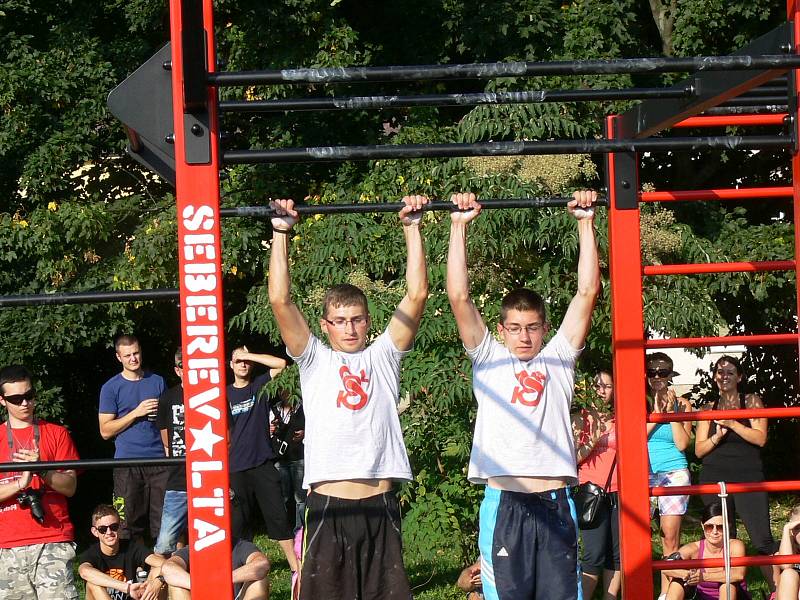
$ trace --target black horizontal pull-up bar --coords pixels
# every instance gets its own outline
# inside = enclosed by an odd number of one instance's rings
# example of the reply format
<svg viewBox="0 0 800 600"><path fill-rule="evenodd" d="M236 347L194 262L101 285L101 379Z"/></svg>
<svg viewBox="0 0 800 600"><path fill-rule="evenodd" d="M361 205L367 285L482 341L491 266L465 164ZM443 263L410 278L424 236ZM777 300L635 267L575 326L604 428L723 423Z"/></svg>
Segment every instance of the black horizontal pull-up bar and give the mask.
<svg viewBox="0 0 800 600"><path fill-rule="evenodd" d="M608 153L617 152L661 152L675 150L695 150L707 148L747 149L786 148L792 147L792 140L786 136L764 135L760 136L713 136L609 140L605 139L575 140L523 141L441 144L387 145L365 146L340 146L244 150L231 150L224 153L224 161L228 164L269 163L359 160L491 156Z"/></svg>
<svg viewBox="0 0 800 600"><path fill-rule="evenodd" d="M630 100L657 99L677 99L690 97L695 93L691 87L681 88L641 88L619 89L577 90L539 90L512 92L438 94L403 96L372 96L276 99L252 101L238 100L220 101L219 106L222 112L271 112L294 111L375 109L398 107L437 106L463 106L559 102Z"/></svg>
<svg viewBox="0 0 800 600"><path fill-rule="evenodd" d="M387 203L330 204L322 205L304 204L294 205L299 214L313 215L320 214L339 214L362 213L397 212L405 205L401 202ZM483 209L535 208L564 207L573 198L563 197L546 197L542 198L515 198L479 200ZM243 206L245 207L224 208L220 210L220 217L241 217L270 218L274 216L274 210L268 206ZM422 211L442 210L452 212L460 209L450 201L432 201L422 206ZM608 202L606 198L598 198L595 205L607 206Z"/></svg>
<svg viewBox="0 0 800 600"><path fill-rule="evenodd" d="M185 464L185 457L165 457L161 458L140 458L118 459L88 459L59 461L19 462L8 462L0 463L0 473L21 471L24 464L24 470L29 470L34 472L58 470L84 470L107 469L122 467L149 466L176 466Z"/></svg>
<svg viewBox="0 0 800 600"><path fill-rule="evenodd" d="M208 83L217 86L241 86L282 84L339 83L363 81L411 81L457 79L492 79L502 77L526 77L552 75L571 75L641 73L655 73L696 71L788 69L800 67L800 55L769 55L753 56L733 55L680 58L662 57L621 59L536 62L507 62L441 65L418 65L408 66L307 68L255 71L208 73Z"/></svg>
<svg viewBox="0 0 800 600"><path fill-rule="evenodd" d="M133 290L102 292L85 292L5 296L0 296L0 307L48 305L88 304L95 303L130 302L153 300L175 300L179 298L179 289L153 289L151 290Z"/></svg>

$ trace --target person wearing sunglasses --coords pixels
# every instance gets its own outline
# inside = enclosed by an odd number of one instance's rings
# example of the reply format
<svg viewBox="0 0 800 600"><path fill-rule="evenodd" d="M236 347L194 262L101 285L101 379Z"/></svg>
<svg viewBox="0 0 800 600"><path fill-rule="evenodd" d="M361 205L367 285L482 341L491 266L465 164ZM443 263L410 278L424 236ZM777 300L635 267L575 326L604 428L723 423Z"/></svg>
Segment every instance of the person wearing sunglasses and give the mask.
<svg viewBox="0 0 800 600"><path fill-rule="evenodd" d="M74 496L78 480L74 470L21 471L0 473L0 592L0 598L16 598L36 600L72 600L78 598L73 575L73 564L75 556L74 529L68 513L67 498ZM0 369L0 404L7 412L7 419L0 427L0 462L25 463L44 461L78 460L79 456L69 432L61 426L35 418L36 397L31 374L24 366L14 365Z"/></svg>
<svg viewBox="0 0 800 600"><path fill-rule="evenodd" d="M760 451L767 442L767 418L749 419L723 419L711 421L699 421L696 428L695 455L702 460L699 478L699 483L736 482L761 482L765 479ZM736 537L736 516L739 515L757 552L762 555L773 555L779 546L771 534L768 492L752 492L728 496L728 516L732 535ZM712 369L713 380L718 393L714 401L703 408L717 410L731 410L764 408L759 394L744 393L740 388L744 375L738 358L726 355L719 358ZM779 569L770 565L761 566L761 571L771 590L775 590L775 582L779 575ZM701 499L706 504L716 500L716 495L702 495Z"/></svg>
<svg viewBox="0 0 800 600"><path fill-rule="evenodd" d="M581 562L583 599L589 600L602 576L603 600L617 599L621 582L620 573L618 494L616 459L616 438L614 406L613 378L610 371L602 370L594 376L592 386L598 401L594 407L577 412L573 419L573 427L576 437L576 451L579 483L592 482L607 489L609 501L606 509L598 518L599 524L591 529L582 529L583 554Z"/></svg>
<svg viewBox="0 0 800 600"><path fill-rule="evenodd" d="M690 446L692 431L692 421L665 423L647 423L649 466L649 485L653 487L682 486L691 484L688 465L684 452ZM677 396L671 386L673 376L679 374L674 371L672 358L662 352L655 352L646 356L646 379L649 408L651 413L669 413L692 412L691 404L685 398ZM659 530L664 556L677 551L680 541L681 521L688 508L688 495L655 497L651 499L651 517L657 507L659 515ZM660 600L664 596L668 582L662 574Z"/></svg>
<svg viewBox="0 0 800 600"><path fill-rule="evenodd" d="M86 600L124 600L131 598L135 600L166 600L167 589L159 570L165 559L136 541L120 540L120 517L116 509L110 505L100 504L93 510L91 533L98 541L81 554L78 573L86 582ZM149 573L145 581L138 581L138 573L149 566Z"/></svg>
<svg viewBox="0 0 800 600"><path fill-rule="evenodd" d="M459 193L450 198L459 210L452 211L447 266L447 294L465 350L472 363L473 390L478 407L467 477L472 483L485 486L479 519L479 543L483 592L486 597L501 600L533 599L574 600L580 596L576 512L571 490L578 480L570 410L574 394L575 364L584 347L601 282L592 208L597 198L596 192L585 190L575 192L565 211L577 229L577 290L567 306L558 331L546 342L549 327L546 317L546 303L540 294L523 287L508 292L501 301L495 338L472 299L467 258L467 232L482 210L474 193Z"/></svg>
<svg viewBox="0 0 800 600"><path fill-rule="evenodd" d="M705 600L739 600L752 598L744 581L746 567L732 567L730 571L730 589L726 585L726 576L724 567L693 569L672 569L661 572L670 580L666 595L667 600L682 600L686 599ZM719 502L705 506L701 518L703 525L703 539L686 544L673 554L666 558L669 560L712 559L723 559L724 540L722 506ZM746 550L744 543L737 539L730 539L730 558L745 556Z"/></svg>
<svg viewBox="0 0 800 600"><path fill-rule="evenodd" d="M288 353L299 366L301 394L305 417L305 469L303 487L310 490L306 506L306 540L300 578L300 600L334 600L357 598L364 600L411 599L412 593L403 562L400 511L394 484L413 479L398 414L401 360L412 350L428 296L428 279L421 225L425 196L404 196L399 214L407 255L405 274L406 291L384 331L368 345L371 322L366 294L353 284L338 284L328 289L323 300L319 327L328 343L312 334L305 316L292 299L288 259L292 228L300 220L292 200L271 200L273 232L268 283L270 303Z"/></svg>

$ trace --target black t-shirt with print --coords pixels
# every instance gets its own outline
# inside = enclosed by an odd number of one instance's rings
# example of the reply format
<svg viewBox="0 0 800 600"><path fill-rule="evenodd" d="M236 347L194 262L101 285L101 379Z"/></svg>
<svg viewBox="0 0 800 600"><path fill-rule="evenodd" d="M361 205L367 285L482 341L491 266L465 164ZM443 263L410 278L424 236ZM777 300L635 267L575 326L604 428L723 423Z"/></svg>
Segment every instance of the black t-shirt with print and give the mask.
<svg viewBox="0 0 800 600"><path fill-rule="evenodd" d="M146 565L146 557L152 554L152 550L139 543L131 543L127 541L121 541L117 554L112 556L106 555L101 551L99 542L90 546L80 557L79 564L87 563L114 579L121 581L135 581L137 567ZM128 596L119 590L107 589L112 600L123 600Z"/></svg>
<svg viewBox="0 0 800 600"><path fill-rule="evenodd" d="M156 419L156 426L160 429L166 429L169 442L169 456L176 457L185 456L185 429L183 389L180 384L163 392L159 399L158 411ZM167 482L166 490L186 491L186 475L185 466L181 465L172 469Z"/></svg>

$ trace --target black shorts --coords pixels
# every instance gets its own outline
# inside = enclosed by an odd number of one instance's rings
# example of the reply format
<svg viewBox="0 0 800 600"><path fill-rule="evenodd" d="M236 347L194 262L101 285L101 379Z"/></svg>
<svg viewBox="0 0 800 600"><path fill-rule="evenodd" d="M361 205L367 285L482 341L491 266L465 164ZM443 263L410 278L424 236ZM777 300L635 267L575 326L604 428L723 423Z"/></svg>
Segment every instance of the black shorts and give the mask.
<svg viewBox="0 0 800 600"><path fill-rule="evenodd" d="M597 527L591 529L581 530L580 534L583 544L583 555L581 563L582 571L587 574L597 576L601 575L604 570L620 570L619 533L618 506L618 492L608 494L609 501L608 510L603 512L599 515Z"/></svg>
<svg viewBox="0 0 800 600"><path fill-rule="evenodd" d="M369 498L354 500L344 499L313 493L308 495L306 509L306 524L304 540L300 600L350 600L356 598L363 600L408 600L412 598L409 582L403 564L399 506L394 492L387 492Z"/></svg>
<svg viewBox="0 0 800 600"><path fill-rule="evenodd" d="M252 541L253 533L252 523L255 516L255 507L259 507L264 521L267 535L271 539L280 541L293 539L292 529L289 523L282 494L280 474L275 466L274 461L270 460L257 467L238 472L230 473L230 483L234 493L232 505L232 536Z"/></svg>
<svg viewBox="0 0 800 600"><path fill-rule="evenodd" d="M481 575L483 592L487 597L502 600L577 600L581 595L581 581L577 561L577 523L575 509L569 488L533 493L503 491L487 486L480 510L479 548L481 555Z"/></svg>

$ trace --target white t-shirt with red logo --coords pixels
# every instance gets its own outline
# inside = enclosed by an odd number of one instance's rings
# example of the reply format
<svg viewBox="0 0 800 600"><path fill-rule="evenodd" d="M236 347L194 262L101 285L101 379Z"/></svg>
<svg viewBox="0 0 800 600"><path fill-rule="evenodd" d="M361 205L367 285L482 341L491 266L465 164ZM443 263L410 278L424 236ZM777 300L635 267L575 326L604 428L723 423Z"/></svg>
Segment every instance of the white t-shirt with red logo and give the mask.
<svg viewBox="0 0 800 600"><path fill-rule="evenodd" d="M401 360L407 353L396 348L388 332L384 331L373 344L360 352L350 353L334 351L312 334L307 346L300 356L292 356L299 366L302 397L305 416L305 472L303 485L306 489L318 482L360 479L389 479L407 481L412 479L410 467L397 411L400 387L399 377Z"/></svg>
<svg viewBox="0 0 800 600"><path fill-rule="evenodd" d="M486 483L488 478L500 476L565 477L577 481L576 458L569 414L574 390L574 365L581 350L575 350L559 330L537 356L525 363L516 357L505 346L494 339L487 330L482 342L475 348L467 351L473 363L473 388L478 404L478 408L468 474L469 480L474 483Z"/></svg>

